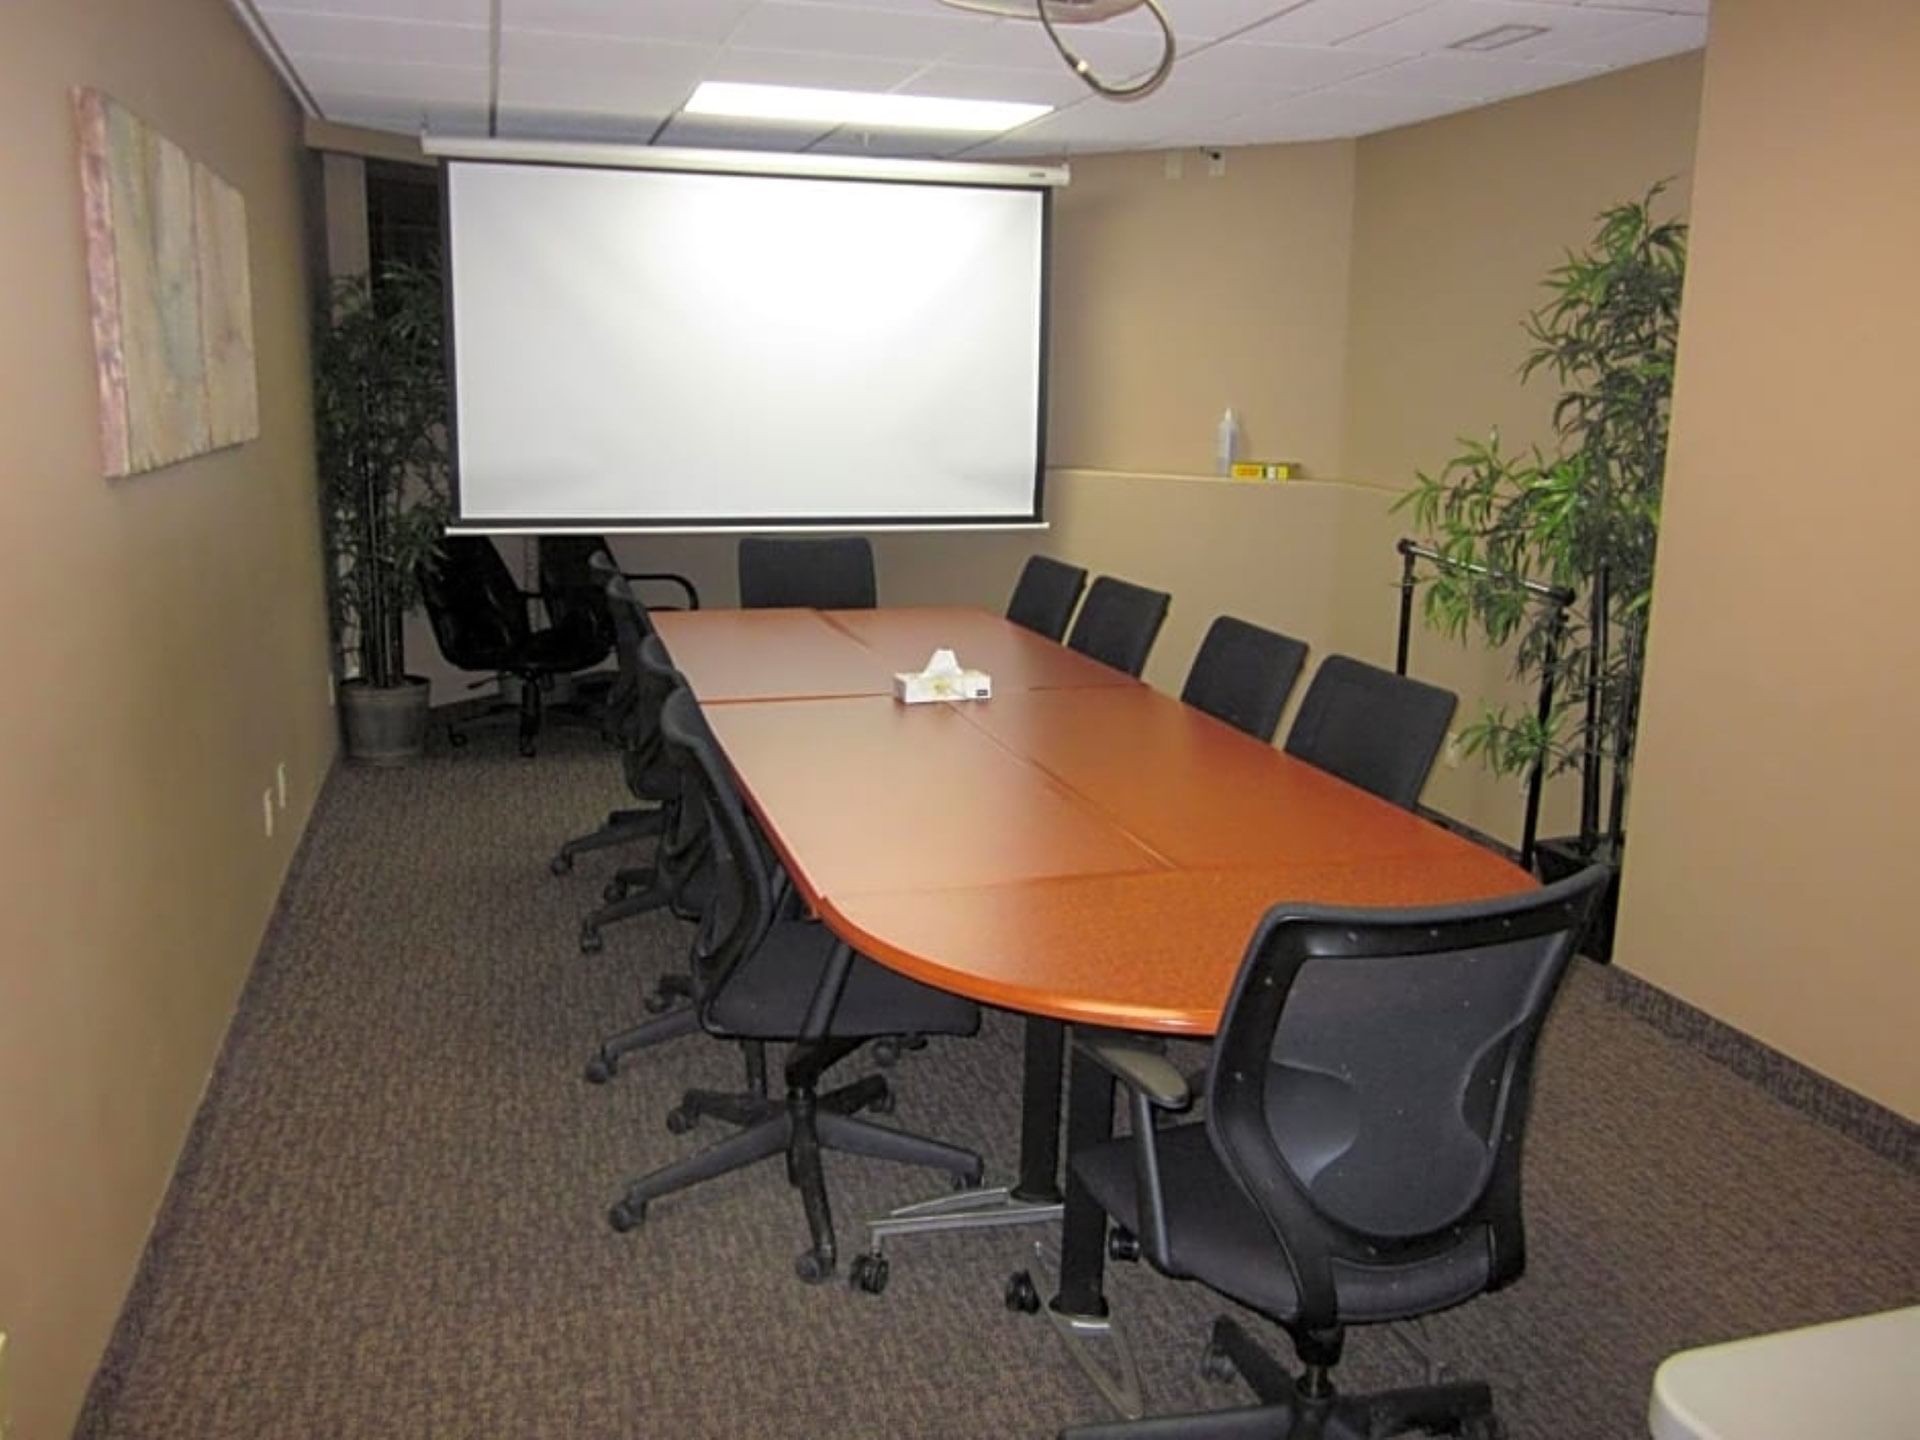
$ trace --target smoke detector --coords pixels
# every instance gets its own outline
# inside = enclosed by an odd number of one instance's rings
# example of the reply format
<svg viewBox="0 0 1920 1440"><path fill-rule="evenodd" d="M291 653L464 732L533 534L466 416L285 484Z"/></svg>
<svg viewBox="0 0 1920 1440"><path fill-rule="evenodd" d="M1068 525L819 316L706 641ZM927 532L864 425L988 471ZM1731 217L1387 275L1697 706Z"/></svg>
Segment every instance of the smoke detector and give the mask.
<svg viewBox="0 0 1920 1440"><path fill-rule="evenodd" d="M1061 58L1079 79L1103 98L1126 101L1142 99L1157 90L1171 72L1175 57L1175 37L1160 0L939 0L948 7L1001 18L1038 21ZM1161 28L1162 54L1152 69L1125 81L1109 82L1094 74L1091 65L1066 44L1056 27L1099 23L1144 7Z"/></svg>

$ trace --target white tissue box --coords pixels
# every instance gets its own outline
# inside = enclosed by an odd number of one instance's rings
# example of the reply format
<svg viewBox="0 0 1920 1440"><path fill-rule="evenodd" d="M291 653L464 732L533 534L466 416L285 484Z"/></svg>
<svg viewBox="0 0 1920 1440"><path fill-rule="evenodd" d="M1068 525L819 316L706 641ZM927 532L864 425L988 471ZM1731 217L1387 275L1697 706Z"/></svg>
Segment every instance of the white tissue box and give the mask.
<svg viewBox="0 0 1920 1440"><path fill-rule="evenodd" d="M991 692L990 676L985 672L974 670L960 670L951 672L895 672L893 693L896 700L909 704L918 703L989 699Z"/></svg>

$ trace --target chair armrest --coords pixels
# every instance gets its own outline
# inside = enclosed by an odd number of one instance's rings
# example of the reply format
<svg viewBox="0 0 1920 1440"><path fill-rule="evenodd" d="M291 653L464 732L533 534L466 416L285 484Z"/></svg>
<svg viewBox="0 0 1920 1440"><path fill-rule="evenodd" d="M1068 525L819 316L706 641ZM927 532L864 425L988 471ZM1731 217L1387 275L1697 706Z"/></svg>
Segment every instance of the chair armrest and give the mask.
<svg viewBox="0 0 1920 1440"><path fill-rule="evenodd" d="M686 608L692 610L701 609L699 594L693 582L685 576L671 572L637 572L621 571L622 577L630 581L653 582L669 584L681 589L687 600Z"/></svg>
<svg viewBox="0 0 1920 1440"><path fill-rule="evenodd" d="M1165 1056L1104 1037L1075 1035L1075 1051L1103 1067L1126 1087L1129 1103L1135 1171L1140 1245L1150 1262L1164 1273L1180 1277L1185 1274L1172 1263L1166 1223L1166 1207L1160 1172L1154 1111L1183 1112L1191 1103L1191 1094L1184 1078Z"/></svg>
<svg viewBox="0 0 1920 1440"><path fill-rule="evenodd" d="M1155 1109L1178 1112L1188 1108L1192 1097L1187 1081L1164 1055L1103 1037L1091 1038L1076 1036L1075 1047L1110 1072L1133 1093L1142 1096Z"/></svg>

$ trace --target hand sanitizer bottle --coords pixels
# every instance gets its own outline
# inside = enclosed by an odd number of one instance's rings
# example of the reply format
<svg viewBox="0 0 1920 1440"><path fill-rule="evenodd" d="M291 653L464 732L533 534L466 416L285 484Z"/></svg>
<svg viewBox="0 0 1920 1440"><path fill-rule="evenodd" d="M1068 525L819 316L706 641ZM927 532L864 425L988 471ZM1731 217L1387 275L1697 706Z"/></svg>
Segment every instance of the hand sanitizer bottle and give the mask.
<svg viewBox="0 0 1920 1440"><path fill-rule="evenodd" d="M1238 456L1240 440L1239 423L1233 410L1230 406L1223 415L1217 427L1216 448L1216 472L1223 477L1229 475L1233 464Z"/></svg>

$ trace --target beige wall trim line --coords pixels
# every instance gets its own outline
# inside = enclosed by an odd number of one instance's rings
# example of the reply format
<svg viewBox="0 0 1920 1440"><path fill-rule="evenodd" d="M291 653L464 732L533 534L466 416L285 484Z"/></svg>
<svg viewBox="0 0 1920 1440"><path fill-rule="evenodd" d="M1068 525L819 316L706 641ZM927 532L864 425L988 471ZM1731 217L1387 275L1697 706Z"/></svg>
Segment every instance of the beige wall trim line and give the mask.
<svg viewBox="0 0 1920 1440"><path fill-rule="evenodd" d="M1815 1070L1627 971L1608 966L1604 993L1609 1002L1696 1050L1754 1084L1774 1098L1914 1173L1920 1173L1920 1125Z"/></svg>

